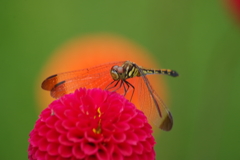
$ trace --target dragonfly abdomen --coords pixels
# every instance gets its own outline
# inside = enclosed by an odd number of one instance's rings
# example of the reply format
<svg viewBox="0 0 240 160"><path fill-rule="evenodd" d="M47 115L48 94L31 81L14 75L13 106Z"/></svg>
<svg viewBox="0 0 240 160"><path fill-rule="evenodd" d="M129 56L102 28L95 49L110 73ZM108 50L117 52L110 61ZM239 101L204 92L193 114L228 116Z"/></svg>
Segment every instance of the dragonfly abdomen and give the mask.
<svg viewBox="0 0 240 160"><path fill-rule="evenodd" d="M175 77L179 75L178 74L176 71L169 69L162 69L158 70L150 69L142 69L142 70L145 75L154 74L162 74L171 76Z"/></svg>

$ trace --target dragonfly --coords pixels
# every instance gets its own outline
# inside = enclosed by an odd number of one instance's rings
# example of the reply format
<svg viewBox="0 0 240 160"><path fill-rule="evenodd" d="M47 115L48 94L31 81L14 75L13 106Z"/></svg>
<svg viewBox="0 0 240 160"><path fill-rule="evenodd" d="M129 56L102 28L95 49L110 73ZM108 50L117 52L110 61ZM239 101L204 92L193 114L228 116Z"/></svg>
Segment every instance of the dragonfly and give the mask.
<svg viewBox="0 0 240 160"><path fill-rule="evenodd" d="M179 74L175 71L170 69L150 69L144 68L131 61L120 61L118 62L111 62L104 64L88 68L72 71L56 74L49 77L44 80L41 85L42 89L49 91L52 97L57 99L66 94L74 92L77 89L82 87L89 88L96 88L96 87L114 92L117 92L125 96L128 95L130 102L135 93L135 89L139 90L138 91L137 96L139 103L139 109L147 116L148 120L161 129L165 131L171 131L173 124L173 118L168 108L152 87L146 75L159 74L168 75L176 78Z"/></svg>

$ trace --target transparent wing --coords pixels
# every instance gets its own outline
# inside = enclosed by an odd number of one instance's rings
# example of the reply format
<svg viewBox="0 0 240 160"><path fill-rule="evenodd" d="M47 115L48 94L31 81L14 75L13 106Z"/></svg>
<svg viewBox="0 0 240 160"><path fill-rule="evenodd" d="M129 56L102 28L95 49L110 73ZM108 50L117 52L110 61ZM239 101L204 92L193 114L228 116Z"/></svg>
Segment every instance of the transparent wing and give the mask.
<svg viewBox="0 0 240 160"><path fill-rule="evenodd" d="M142 76L141 77L137 77L138 89L138 96L140 108L144 113L147 116L148 120L163 130L168 131L170 131L173 125L173 120L172 116L170 112L166 106L161 99L153 89L147 77L141 72L140 67L139 69Z"/></svg>
<svg viewBox="0 0 240 160"><path fill-rule="evenodd" d="M71 93L72 92L77 89L82 87L91 88L96 87L100 88L105 89L106 86L113 81L111 76L110 73L112 66L116 65L120 65L124 63L124 61L119 61L121 62L112 62L93 67L80 70L73 71L61 73L51 76L44 80L42 84L42 88L51 92L51 96L55 98L58 98L65 94Z"/></svg>

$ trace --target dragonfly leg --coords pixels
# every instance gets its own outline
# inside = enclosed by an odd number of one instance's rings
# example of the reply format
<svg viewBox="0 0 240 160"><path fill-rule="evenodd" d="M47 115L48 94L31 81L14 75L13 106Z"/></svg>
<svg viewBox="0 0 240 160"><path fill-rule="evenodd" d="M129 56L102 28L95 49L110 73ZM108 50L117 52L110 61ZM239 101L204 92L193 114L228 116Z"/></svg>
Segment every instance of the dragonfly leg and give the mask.
<svg viewBox="0 0 240 160"><path fill-rule="evenodd" d="M127 93L127 92L129 88L129 86L124 80L123 82L124 94L125 97ZM125 85L126 83L126 87Z"/></svg>
<svg viewBox="0 0 240 160"><path fill-rule="evenodd" d="M105 89L105 90L109 90L116 87L118 85L119 81L120 80L116 81L113 81L109 84L107 86ZM115 84L112 86L111 86L114 82Z"/></svg>
<svg viewBox="0 0 240 160"><path fill-rule="evenodd" d="M111 92L114 92L116 91L119 89L123 86L123 81L122 80L113 81L106 88L105 90L109 90L110 91L111 90ZM120 81L120 85L118 85ZM114 85L112 85L113 83ZM111 90L112 88L113 90ZM115 84L114 83L115 83ZM112 85L112 86L111 85Z"/></svg>
<svg viewBox="0 0 240 160"><path fill-rule="evenodd" d="M130 87L134 90L133 91L131 95L130 100L131 101L135 91L135 88L132 84L125 80L124 82L125 82L128 87L127 88L126 93L128 91Z"/></svg>

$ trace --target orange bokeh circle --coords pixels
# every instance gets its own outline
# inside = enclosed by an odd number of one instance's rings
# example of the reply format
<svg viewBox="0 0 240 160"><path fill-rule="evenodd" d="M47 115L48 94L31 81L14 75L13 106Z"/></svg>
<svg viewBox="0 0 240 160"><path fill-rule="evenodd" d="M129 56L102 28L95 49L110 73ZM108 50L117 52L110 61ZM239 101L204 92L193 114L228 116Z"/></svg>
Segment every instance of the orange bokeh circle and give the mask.
<svg viewBox="0 0 240 160"><path fill-rule="evenodd" d="M103 34L101 35L90 35L72 40L67 43L63 45L56 51L51 55L49 59L44 66L37 80L36 91L36 98L39 105L39 110L42 110L48 106L54 99L50 95L50 93L41 89L41 84L43 80L52 75L58 73L91 67L101 64L106 63L113 61L124 61L129 60L134 62L143 67L148 68L160 68L155 61L151 54L142 47L122 37L110 35ZM151 75L148 77L153 87L164 101L166 101L166 87L161 78L161 76Z"/></svg>

